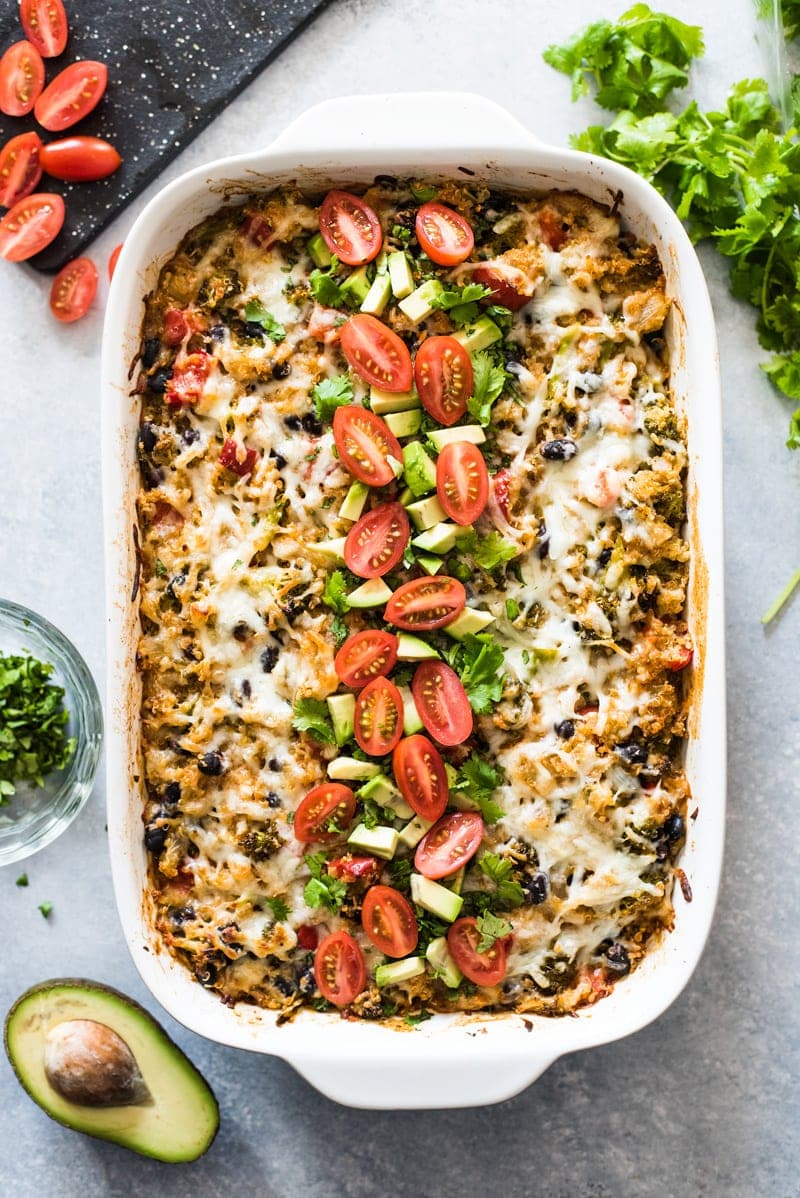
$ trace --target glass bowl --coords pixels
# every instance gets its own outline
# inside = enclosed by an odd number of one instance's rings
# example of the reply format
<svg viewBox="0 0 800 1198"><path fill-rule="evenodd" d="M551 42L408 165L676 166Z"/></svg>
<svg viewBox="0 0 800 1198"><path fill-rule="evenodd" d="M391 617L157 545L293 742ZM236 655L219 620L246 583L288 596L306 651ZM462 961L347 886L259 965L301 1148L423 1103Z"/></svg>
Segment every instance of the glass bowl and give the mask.
<svg viewBox="0 0 800 1198"><path fill-rule="evenodd" d="M0 806L0 867L24 859L50 843L68 827L89 797L99 763L102 742L103 718L97 687L83 659L69 640L45 618L20 605L0 598L0 654L31 655L54 666L49 682L64 688L63 704L70 715L64 732L77 740L75 753L67 766L46 776L42 788L23 782L15 783L16 793Z"/></svg>

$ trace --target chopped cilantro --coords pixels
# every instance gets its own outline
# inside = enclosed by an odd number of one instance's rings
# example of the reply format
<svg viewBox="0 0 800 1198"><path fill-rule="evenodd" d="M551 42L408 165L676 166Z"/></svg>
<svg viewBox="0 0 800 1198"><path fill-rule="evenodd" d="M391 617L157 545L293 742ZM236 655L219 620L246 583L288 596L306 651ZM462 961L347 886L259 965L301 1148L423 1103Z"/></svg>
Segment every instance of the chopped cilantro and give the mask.
<svg viewBox="0 0 800 1198"><path fill-rule="evenodd" d="M330 718L327 704L324 700L308 697L296 700L293 706L293 718L292 725L297 731L306 732L320 742L325 743L335 744L336 740Z"/></svg>
<svg viewBox="0 0 800 1198"><path fill-rule="evenodd" d="M351 403L353 399L353 387L351 381L347 375L337 375L332 378L324 379L315 385L312 391L312 397L318 418L322 421L328 422L332 421L335 410L340 406Z"/></svg>
<svg viewBox="0 0 800 1198"><path fill-rule="evenodd" d="M348 583L344 573L340 570L335 570L327 577L322 597L325 604L340 615L346 614L350 607L347 597Z"/></svg>
<svg viewBox="0 0 800 1198"><path fill-rule="evenodd" d="M369 798L363 799L363 809L361 821L367 829L371 829L380 824L391 824L395 818L394 814L390 811L382 807L376 802Z"/></svg>
<svg viewBox="0 0 800 1198"><path fill-rule="evenodd" d="M314 269L309 276L309 286L314 297L319 303L327 307L338 307L345 303L344 293L334 277L339 267L339 260L333 255L330 266L326 269Z"/></svg>
<svg viewBox="0 0 800 1198"><path fill-rule="evenodd" d="M309 907L325 907L333 912L337 912L341 906L347 892L346 883L331 876L326 870L327 859L323 853L305 855L304 860L312 876L305 886L304 895L304 900Z"/></svg>
<svg viewBox="0 0 800 1198"><path fill-rule="evenodd" d="M17 887L26 887L29 885L29 881L27 873L23 873L17 878L15 883Z"/></svg>
<svg viewBox="0 0 800 1198"><path fill-rule="evenodd" d="M286 338L286 331L282 324L269 312L259 300L254 299L248 301L245 307L244 314L247 321L256 323L261 325L270 339L277 345Z"/></svg>
<svg viewBox="0 0 800 1198"><path fill-rule="evenodd" d="M424 1009L419 1012L414 1014L405 1015L405 1023L413 1028L419 1024L432 1018L432 1012Z"/></svg>
<svg viewBox="0 0 800 1198"><path fill-rule="evenodd" d="M446 936L450 925L437 918L418 906L416 910L419 935L417 951L420 955L424 955L427 948L431 941Z"/></svg>
<svg viewBox="0 0 800 1198"><path fill-rule="evenodd" d="M288 905L284 899L280 897L271 897L266 900L268 905L271 909L276 922L285 921L289 913L289 909Z"/></svg>
<svg viewBox="0 0 800 1198"><path fill-rule="evenodd" d="M469 414L483 426L489 426L491 419L492 405L502 393L509 376L502 362L497 362L488 351L480 351L471 355L474 379L472 396L468 399L467 408Z"/></svg>
<svg viewBox="0 0 800 1198"><path fill-rule="evenodd" d="M38 906L38 909L44 918L48 919L53 909L53 902L45 901Z"/></svg>
<svg viewBox="0 0 800 1198"><path fill-rule="evenodd" d="M490 635L483 633L478 635L468 635L452 649L447 652L447 659L459 675L473 710L479 714L489 713L502 697L503 679L501 672L504 662L503 649Z"/></svg>
<svg viewBox="0 0 800 1198"><path fill-rule="evenodd" d="M473 753L458 771L457 780L453 789L463 794L479 806L484 821L488 824L494 823L504 815L503 809L493 801L492 795L502 781L502 774L485 759Z"/></svg>
<svg viewBox="0 0 800 1198"><path fill-rule="evenodd" d="M167 573L167 569L165 565L161 559L157 557L155 564L155 573L157 577L164 577Z"/></svg>
<svg viewBox="0 0 800 1198"><path fill-rule="evenodd" d="M459 289L443 290L432 302L432 308L448 311L450 317L456 325L461 326L473 323L477 320L479 311L478 301L491 294L491 289L481 284L470 283Z"/></svg>
<svg viewBox="0 0 800 1198"><path fill-rule="evenodd" d="M492 948L496 941L510 934L513 928L509 921L498 916L487 910L478 916L476 922L480 937L477 947L477 952L482 953L488 952Z"/></svg>
<svg viewBox="0 0 800 1198"><path fill-rule="evenodd" d="M15 792L15 782L25 781L37 787L43 785L45 776L56 770L65 768L75 752L76 740L65 736L65 727L69 720L69 712L63 707L64 689L49 682L54 667L31 656L0 655L0 806Z"/></svg>
<svg viewBox="0 0 800 1198"><path fill-rule="evenodd" d="M520 613L520 608L518 603L513 599L507 599L505 602L505 610L506 618L510 621L517 619Z"/></svg>
<svg viewBox="0 0 800 1198"><path fill-rule="evenodd" d="M405 894L410 890L410 878L412 871L412 862L410 858L397 858L390 862L389 869L393 886Z"/></svg>

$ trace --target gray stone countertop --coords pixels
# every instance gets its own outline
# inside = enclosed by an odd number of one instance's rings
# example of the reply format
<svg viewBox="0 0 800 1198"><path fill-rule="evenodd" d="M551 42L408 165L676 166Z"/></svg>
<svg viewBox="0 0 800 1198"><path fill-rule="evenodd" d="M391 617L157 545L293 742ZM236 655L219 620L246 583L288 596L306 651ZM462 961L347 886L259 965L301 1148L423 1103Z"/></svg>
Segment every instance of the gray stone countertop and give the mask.
<svg viewBox="0 0 800 1198"><path fill-rule="evenodd" d="M800 562L800 458L783 448L788 413L761 373L751 311L728 296L724 261L702 248L719 329L724 388L729 738L729 809L724 880L709 945L690 985L663 1018L626 1040L560 1060L528 1091L493 1108L433 1112L364 1112L339 1107L319 1095L284 1063L207 1043L160 1013L138 977L120 934L107 861L103 781L63 839L24 863L31 885L15 888L16 866L0 872L3 924L2 1011L27 986L52 975L88 976L111 983L150 1006L211 1081L221 1102L222 1127L210 1155L193 1165L165 1166L68 1132L47 1119L19 1089L4 1058L0 1062L0 1193L17 1198L256 1195L266 1198L371 1198L380 1192L440 1198L487 1192L555 1198L674 1195L782 1198L799 1192L800 1147L797 974L800 888L796 863L798 747L797 655L800 601L765 634L758 617ZM103 676L103 597L98 377L106 262L145 201L140 198L93 247L103 280L92 315L76 326L57 326L47 312L48 281L27 269L2 264L4 465L0 473L0 593L47 614L79 646L100 684ZM164 174L162 183L207 160L269 142L300 110L339 93L454 89L484 92L554 144L600 116L592 104L570 105L568 81L540 61L542 47L602 15L615 16L625 5L588 0L555 6L539 0L337 0ZM705 25L707 57L693 70L701 103L719 107L730 81L763 72L748 0L670 0L670 12ZM36 908L45 899L55 904L47 923Z"/></svg>

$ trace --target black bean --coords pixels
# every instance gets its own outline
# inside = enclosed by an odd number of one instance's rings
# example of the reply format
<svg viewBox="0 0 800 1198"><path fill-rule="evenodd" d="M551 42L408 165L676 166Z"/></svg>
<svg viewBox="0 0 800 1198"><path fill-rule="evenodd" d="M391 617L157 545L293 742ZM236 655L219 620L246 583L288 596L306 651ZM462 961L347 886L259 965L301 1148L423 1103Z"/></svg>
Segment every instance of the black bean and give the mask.
<svg viewBox="0 0 800 1198"><path fill-rule="evenodd" d="M655 595L651 593L640 592L637 598L637 603L641 610L645 611L649 610L653 607L655 600Z"/></svg>
<svg viewBox="0 0 800 1198"><path fill-rule="evenodd" d="M179 925L195 918L195 910L190 906L183 907L169 909L169 918L173 924Z"/></svg>
<svg viewBox="0 0 800 1198"><path fill-rule="evenodd" d="M666 838L660 838L656 843L655 850L657 861L665 861L669 855L669 844Z"/></svg>
<svg viewBox="0 0 800 1198"><path fill-rule="evenodd" d="M250 681L248 679L244 679L242 683L242 693L245 698L248 699L252 696L252 689Z"/></svg>
<svg viewBox="0 0 800 1198"><path fill-rule="evenodd" d="M317 986L314 969L306 967L299 975L298 980L298 989L300 993L309 996L316 992Z"/></svg>
<svg viewBox="0 0 800 1198"><path fill-rule="evenodd" d="M540 450L541 454L545 459L553 461L567 461L573 458L577 454L578 448L576 442L570 438L557 438L545 442L541 445Z"/></svg>
<svg viewBox="0 0 800 1198"><path fill-rule="evenodd" d="M685 835L685 822L682 816L676 813L674 813L668 817L663 826L663 831L667 838L671 842L675 842L682 839Z"/></svg>
<svg viewBox="0 0 800 1198"><path fill-rule="evenodd" d="M395 214L393 223L408 229L414 229L416 220L416 208L409 205L405 205L397 210Z"/></svg>
<svg viewBox="0 0 800 1198"><path fill-rule="evenodd" d="M152 453L156 446L158 439L158 432L155 426L150 422L144 421L139 428L139 443L144 452L148 453Z"/></svg>
<svg viewBox="0 0 800 1198"><path fill-rule="evenodd" d="M169 782L164 791L163 801L167 806L174 807L180 803L181 795L180 786L178 782Z"/></svg>
<svg viewBox="0 0 800 1198"><path fill-rule="evenodd" d="M165 589L176 602L180 604L180 597L176 592L186 583L186 574L181 571L172 577L167 584Z"/></svg>
<svg viewBox="0 0 800 1198"><path fill-rule="evenodd" d="M639 741L631 740L615 746L618 754L622 759L629 764L642 764L647 761L648 753L647 747Z"/></svg>
<svg viewBox="0 0 800 1198"><path fill-rule="evenodd" d="M218 776L222 774L223 770L223 763L221 754L217 751L211 751L202 755L198 759L198 767L201 773L208 776Z"/></svg>
<svg viewBox="0 0 800 1198"><path fill-rule="evenodd" d="M262 651L260 658L262 671L267 674L271 673L275 666L278 660L280 651L277 646L269 646Z"/></svg>
<svg viewBox="0 0 800 1198"><path fill-rule="evenodd" d="M279 771L281 767L280 763L278 759L272 756L268 762L268 767L271 771L275 772Z"/></svg>
<svg viewBox="0 0 800 1198"><path fill-rule="evenodd" d="M209 331L212 339L216 341L221 341L224 339L226 330L225 326L221 324L216 324L211 327Z"/></svg>
<svg viewBox="0 0 800 1198"><path fill-rule="evenodd" d="M273 460L277 469L281 471L286 467L287 461L284 456L278 453L273 449L270 449L269 454L269 458Z"/></svg>
<svg viewBox="0 0 800 1198"><path fill-rule="evenodd" d="M270 808L279 808L281 805L281 800L277 793L273 791L269 791L267 794L267 802Z"/></svg>
<svg viewBox="0 0 800 1198"><path fill-rule="evenodd" d="M233 637L240 643L245 642L253 633L253 631L247 623L243 621L238 622L233 629Z"/></svg>
<svg viewBox="0 0 800 1198"><path fill-rule="evenodd" d="M284 418L284 423L287 428L292 431L298 431L301 427L301 421L300 417L292 415Z"/></svg>
<svg viewBox="0 0 800 1198"><path fill-rule="evenodd" d="M225 962L225 958L221 953L213 952L200 957L194 964L193 968L196 979L204 986L212 986L217 979L219 973Z"/></svg>
<svg viewBox="0 0 800 1198"><path fill-rule="evenodd" d="M538 560L544 560L549 556L550 538L550 534L543 519L538 524L537 534L539 539L536 551Z"/></svg>
<svg viewBox="0 0 800 1198"><path fill-rule="evenodd" d="M291 364L286 361L275 364L272 368L272 375L274 379L281 380L287 378L291 372Z"/></svg>
<svg viewBox="0 0 800 1198"><path fill-rule="evenodd" d="M398 181L396 177L386 174L379 174L375 176L374 181L376 186L391 188L395 188Z"/></svg>
<svg viewBox="0 0 800 1198"><path fill-rule="evenodd" d="M599 567L603 567L607 565L612 555L612 550L609 546L602 550L597 559L597 564Z"/></svg>
<svg viewBox="0 0 800 1198"><path fill-rule="evenodd" d="M274 986L281 994L287 997L295 993L297 987L293 981L278 974L274 979Z"/></svg>
<svg viewBox="0 0 800 1198"><path fill-rule="evenodd" d="M158 854L163 850L168 833L168 828L155 824L149 824L145 827L144 838L145 848L152 853Z"/></svg>
<svg viewBox="0 0 800 1198"><path fill-rule="evenodd" d="M181 434L181 439L186 446L194 443L199 439L200 435L199 430L189 425Z"/></svg>
<svg viewBox="0 0 800 1198"><path fill-rule="evenodd" d="M549 878L545 871L539 870L529 878L526 878L522 884L525 897L525 902L530 905L539 905L547 900L549 893Z"/></svg>
<svg viewBox="0 0 800 1198"><path fill-rule="evenodd" d="M162 394L166 389L167 384L172 376L172 367L167 368L163 367L155 371L148 378L148 386L151 391L157 394Z"/></svg>
<svg viewBox="0 0 800 1198"><path fill-rule="evenodd" d="M323 431L323 426L320 420L312 413L307 413L302 418L301 422L303 430L311 435L316 436L320 436Z"/></svg>
<svg viewBox="0 0 800 1198"><path fill-rule="evenodd" d="M160 351L161 343L159 338L153 337L145 340L142 351L141 360L144 367L148 368L154 365L158 358Z"/></svg>
<svg viewBox="0 0 800 1198"><path fill-rule="evenodd" d="M265 336L265 330L262 324L256 321L244 321L243 326L243 331L245 336L251 338L259 339L263 340Z"/></svg>
<svg viewBox="0 0 800 1198"><path fill-rule="evenodd" d="M564 719L554 726L555 733L562 739L567 740L572 738L575 733L575 725L573 720L569 719Z"/></svg>
<svg viewBox="0 0 800 1198"><path fill-rule="evenodd" d="M624 945L617 941L609 946L605 954L609 968L622 976L630 972L630 960L628 952Z"/></svg>

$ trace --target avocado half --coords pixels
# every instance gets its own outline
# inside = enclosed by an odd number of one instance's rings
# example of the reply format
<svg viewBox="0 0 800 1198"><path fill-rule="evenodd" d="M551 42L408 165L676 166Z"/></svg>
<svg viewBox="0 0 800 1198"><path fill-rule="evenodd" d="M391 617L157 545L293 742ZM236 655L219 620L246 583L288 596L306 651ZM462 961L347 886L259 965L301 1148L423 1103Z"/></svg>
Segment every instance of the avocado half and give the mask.
<svg viewBox="0 0 800 1198"><path fill-rule="evenodd" d="M200 1157L211 1145L220 1123L217 1100L203 1077L155 1019L135 1001L106 985L83 979L51 979L28 989L14 1004L6 1017L4 1039L7 1056L23 1088L49 1116L71 1129L119 1144L136 1152L166 1162L188 1162Z"/></svg>

